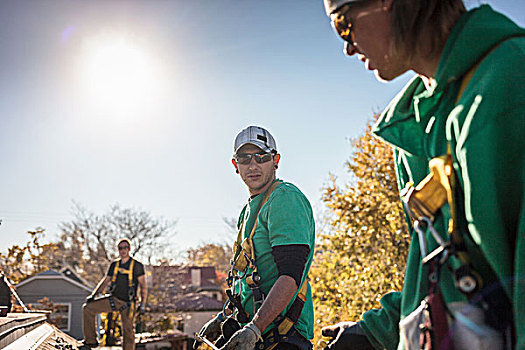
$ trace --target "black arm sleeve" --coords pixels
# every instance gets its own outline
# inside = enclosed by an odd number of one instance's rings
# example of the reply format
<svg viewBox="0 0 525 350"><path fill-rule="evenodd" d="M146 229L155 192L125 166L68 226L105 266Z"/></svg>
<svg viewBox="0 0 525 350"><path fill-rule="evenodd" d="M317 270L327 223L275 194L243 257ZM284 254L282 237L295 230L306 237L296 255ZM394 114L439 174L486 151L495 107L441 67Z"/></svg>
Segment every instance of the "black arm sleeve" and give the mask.
<svg viewBox="0 0 525 350"><path fill-rule="evenodd" d="M300 287L301 281L305 266L307 260L310 252L310 246L303 244L292 244L290 245L280 245L272 247L272 254L277 267L279 276L286 275L292 277L296 282L298 288Z"/></svg>

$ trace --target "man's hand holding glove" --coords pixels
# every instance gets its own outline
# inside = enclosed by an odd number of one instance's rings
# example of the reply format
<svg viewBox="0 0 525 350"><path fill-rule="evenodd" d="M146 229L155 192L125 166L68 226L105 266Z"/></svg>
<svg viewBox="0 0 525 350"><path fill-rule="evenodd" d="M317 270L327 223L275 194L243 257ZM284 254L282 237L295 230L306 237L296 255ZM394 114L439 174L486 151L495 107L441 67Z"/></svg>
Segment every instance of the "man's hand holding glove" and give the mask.
<svg viewBox="0 0 525 350"><path fill-rule="evenodd" d="M207 339L212 342L214 342L222 335L221 326L222 323L225 319L225 317L221 311L220 313L209 321L203 326L199 332L199 336ZM201 341L195 340L193 345L193 349L197 349L202 343Z"/></svg>
<svg viewBox="0 0 525 350"><path fill-rule="evenodd" d="M324 327L322 330L322 336L332 338L325 350L374 350L374 348L357 322L353 322L347 321L345 322L341 322L331 326Z"/></svg>
<svg viewBox="0 0 525 350"><path fill-rule="evenodd" d="M245 326L241 329L234 333L230 339L220 350L253 350L258 340L262 340L261 333L259 329L254 323L250 322Z"/></svg>

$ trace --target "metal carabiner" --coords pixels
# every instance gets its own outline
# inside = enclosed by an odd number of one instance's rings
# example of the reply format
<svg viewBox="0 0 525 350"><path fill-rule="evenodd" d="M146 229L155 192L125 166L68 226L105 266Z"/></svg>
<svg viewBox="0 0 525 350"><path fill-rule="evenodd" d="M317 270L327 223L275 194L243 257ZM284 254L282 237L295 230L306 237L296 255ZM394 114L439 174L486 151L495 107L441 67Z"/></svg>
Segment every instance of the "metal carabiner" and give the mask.
<svg viewBox="0 0 525 350"><path fill-rule="evenodd" d="M423 265L432 260L440 254L444 254L440 259L440 264L443 264L448 258L448 253L449 243L445 242L436 230L432 223L428 217L423 217L420 219L414 221L414 228L418 234ZM423 227L426 227L429 231L434 239L440 246L428 254L427 249L425 236L425 232ZM423 220L424 224L421 223Z"/></svg>
<svg viewBox="0 0 525 350"><path fill-rule="evenodd" d="M426 244L425 233L419 220L415 220L413 225L418 235L419 244L420 248L420 252L423 259L426 258L427 254L427 249Z"/></svg>
<svg viewBox="0 0 525 350"><path fill-rule="evenodd" d="M227 299L223 306L222 310L222 314L225 315L226 315L226 311L228 308L230 304L231 303L229 299Z"/></svg>

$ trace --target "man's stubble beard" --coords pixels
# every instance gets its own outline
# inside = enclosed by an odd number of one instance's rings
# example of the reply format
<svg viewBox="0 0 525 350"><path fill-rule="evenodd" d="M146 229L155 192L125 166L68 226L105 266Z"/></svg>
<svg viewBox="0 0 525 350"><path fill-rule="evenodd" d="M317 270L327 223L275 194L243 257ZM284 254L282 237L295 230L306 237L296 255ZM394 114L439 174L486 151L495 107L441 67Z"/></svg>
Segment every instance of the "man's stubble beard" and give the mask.
<svg viewBox="0 0 525 350"><path fill-rule="evenodd" d="M272 183L275 179L275 171L271 173L270 173L267 178L264 178L264 180L262 184L256 188L251 188L252 191L257 191L257 192L261 190L270 183ZM259 192L258 194L260 194Z"/></svg>

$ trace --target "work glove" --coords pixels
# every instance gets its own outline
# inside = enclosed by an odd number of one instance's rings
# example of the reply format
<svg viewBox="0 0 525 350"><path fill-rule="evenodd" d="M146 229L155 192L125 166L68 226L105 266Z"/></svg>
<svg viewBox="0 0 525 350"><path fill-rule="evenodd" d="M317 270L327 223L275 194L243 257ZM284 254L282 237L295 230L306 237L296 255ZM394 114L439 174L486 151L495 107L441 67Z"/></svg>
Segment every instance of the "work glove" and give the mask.
<svg viewBox="0 0 525 350"><path fill-rule="evenodd" d="M245 326L241 329L234 333L230 340L219 350L254 350L256 344L258 340L262 340L261 332L256 325L251 322Z"/></svg>
<svg viewBox="0 0 525 350"><path fill-rule="evenodd" d="M225 318L224 317L221 312L205 324L198 333L200 337L203 337L207 339L212 342L214 342L222 335L221 329L221 325ZM195 340L193 345L193 349L197 349L202 343L201 341Z"/></svg>
<svg viewBox="0 0 525 350"><path fill-rule="evenodd" d="M96 295L92 294L88 296L87 295L85 302L86 304L94 301L95 297L95 296Z"/></svg>
<svg viewBox="0 0 525 350"><path fill-rule="evenodd" d="M353 322L347 321L346 322L342 322L322 328L322 336L332 338L324 350L374 350L374 348L357 322Z"/></svg>
<svg viewBox="0 0 525 350"><path fill-rule="evenodd" d="M215 345L218 349L225 345L228 340L232 337L235 332L241 329L241 326L237 320L231 317L225 320L221 325L221 336L215 341Z"/></svg>

